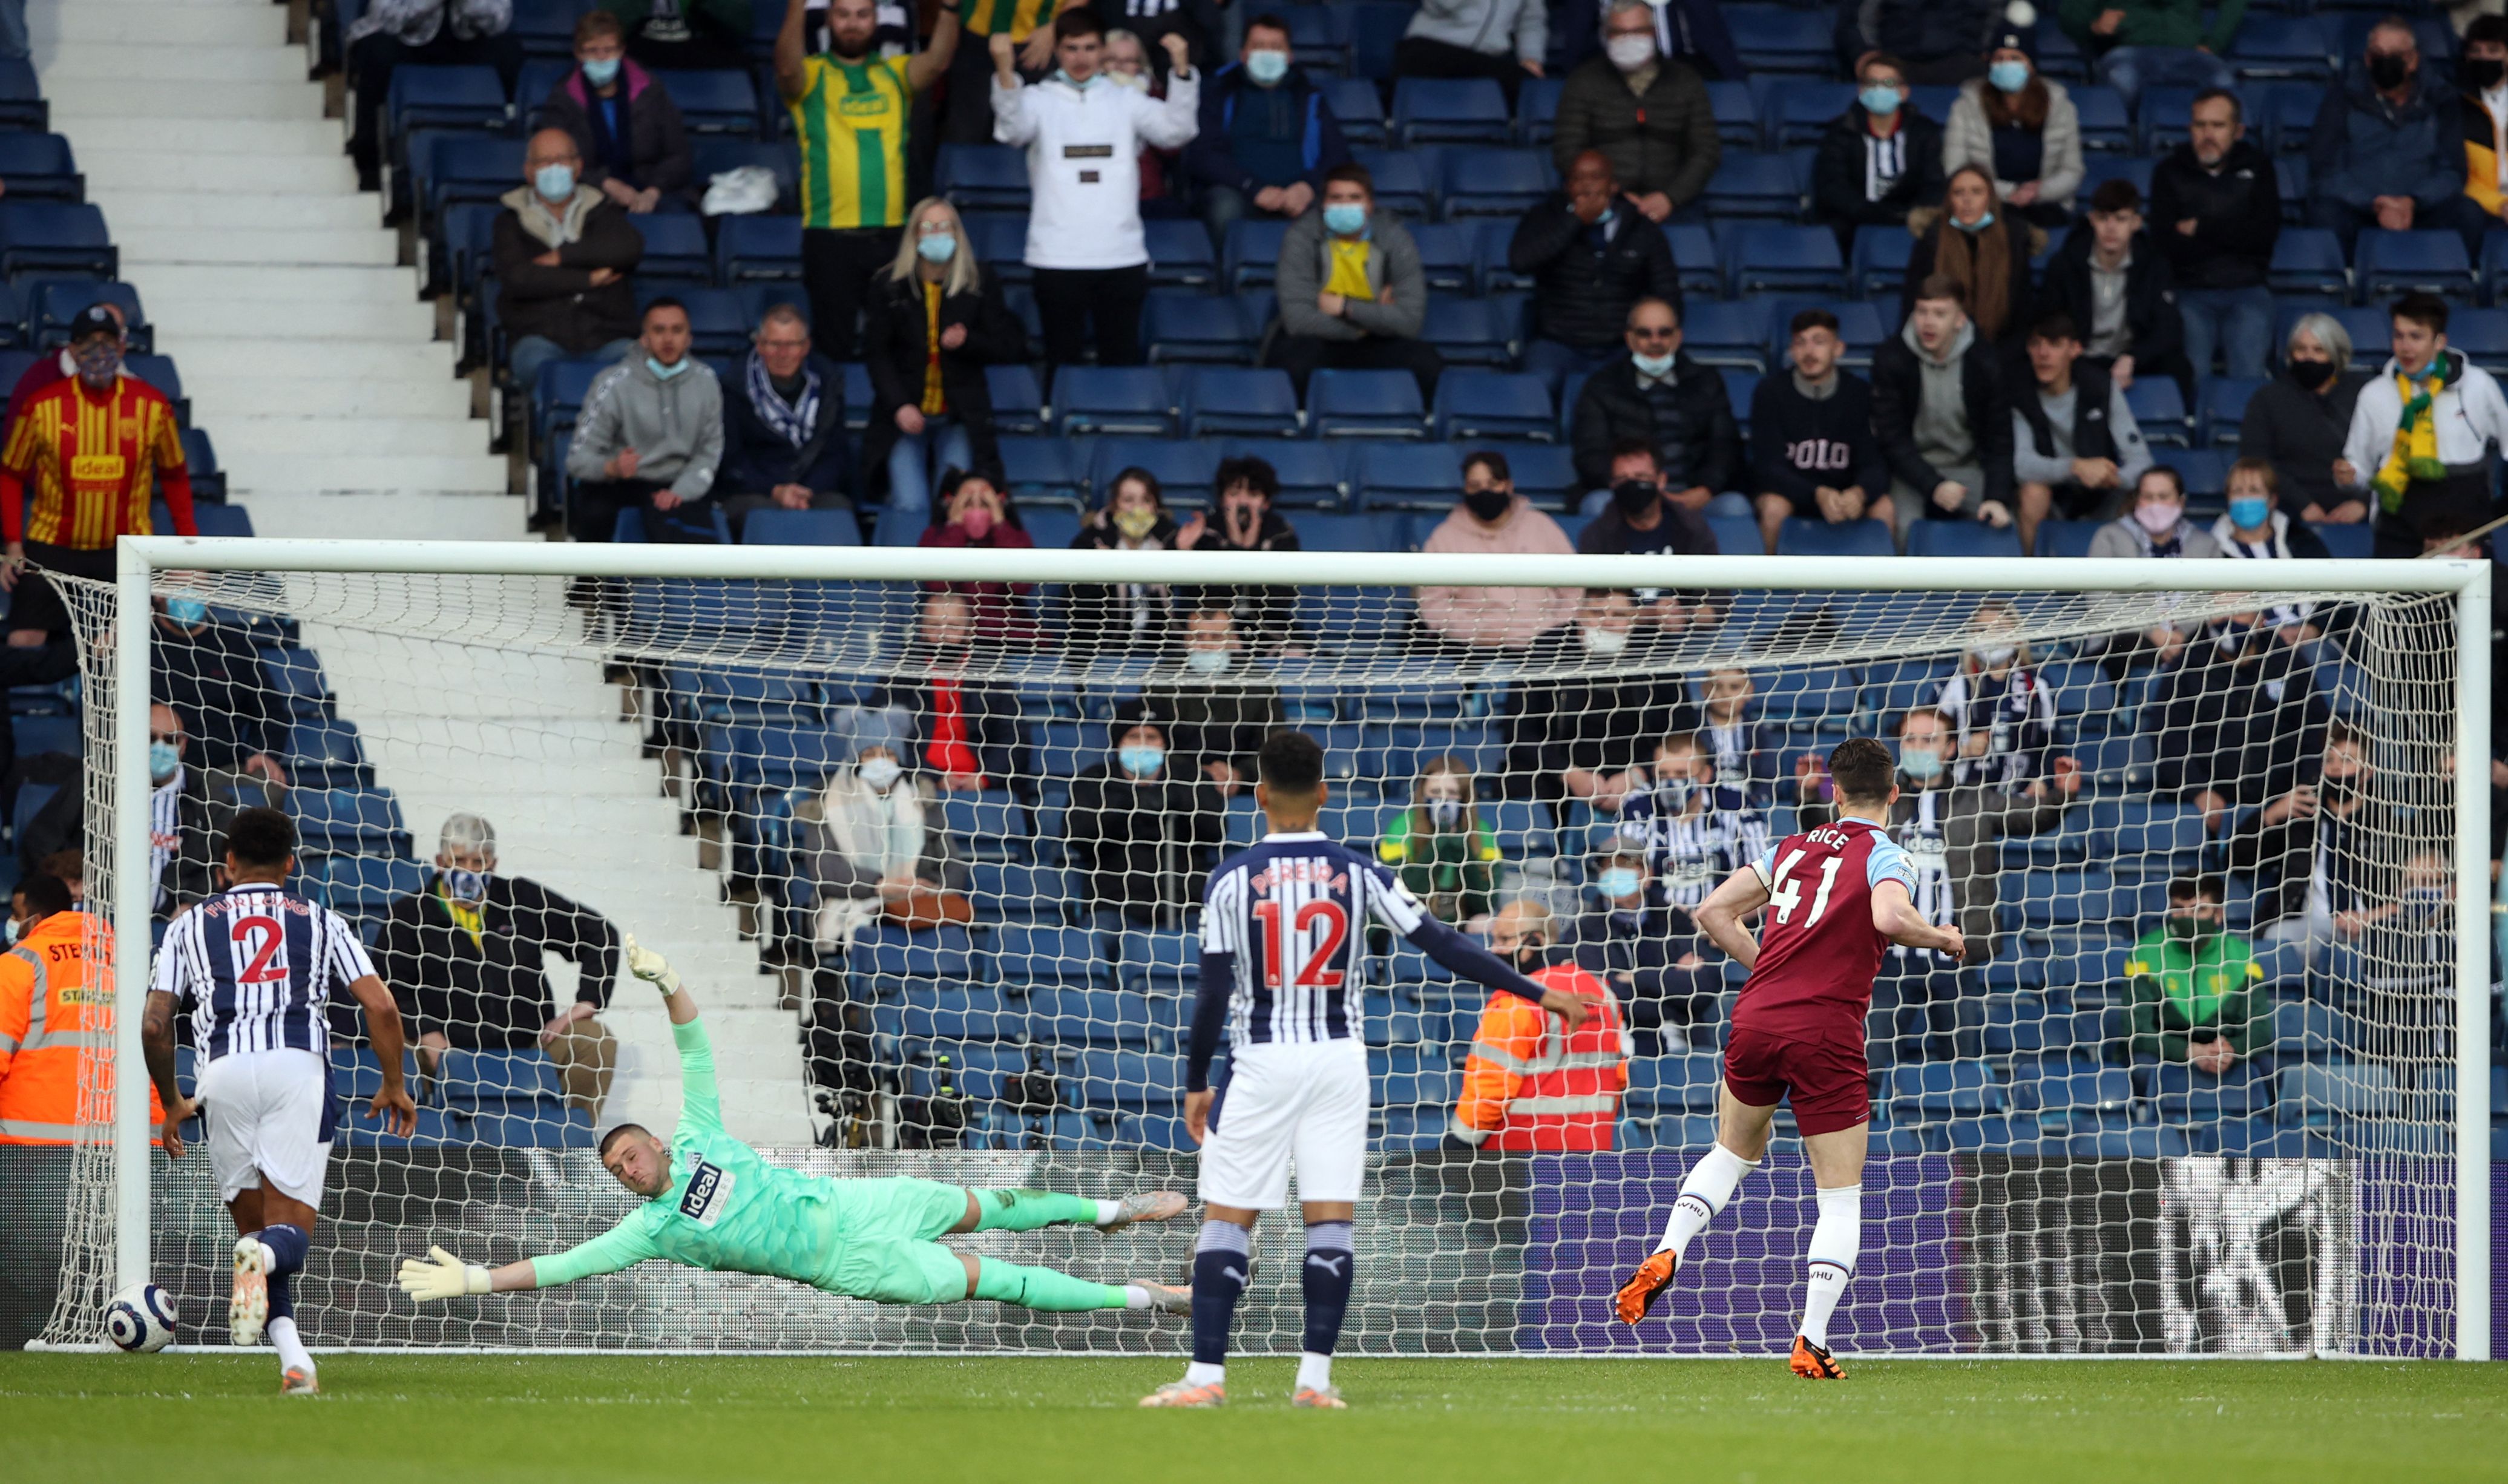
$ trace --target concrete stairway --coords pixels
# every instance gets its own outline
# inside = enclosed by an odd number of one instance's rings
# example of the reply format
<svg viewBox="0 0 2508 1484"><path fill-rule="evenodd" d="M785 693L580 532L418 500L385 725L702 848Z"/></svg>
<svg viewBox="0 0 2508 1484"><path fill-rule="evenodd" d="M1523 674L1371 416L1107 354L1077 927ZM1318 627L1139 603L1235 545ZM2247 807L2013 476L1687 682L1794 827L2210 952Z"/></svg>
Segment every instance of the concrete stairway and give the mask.
<svg viewBox="0 0 2508 1484"><path fill-rule="evenodd" d="M506 461L494 456L413 269L396 266L395 236L381 225L377 198L356 193L342 122L326 119L305 48L284 43L285 9L263 0L32 0L29 25L55 130L67 135L157 334L157 350L176 358L198 424L209 430L233 492L264 537L528 539L522 501L505 495ZM757 1143L807 1141L796 1028L699 852L614 686L605 683L555 580L508 579L493 584L498 608L528 612L545 643L482 649L394 628L387 616L346 623L309 614L305 641L315 649L383 786L393 791L424 857L447 812L476 809L499 829L502 870L534 877L603 911L672 957L705 1001L732 1132ZM633 983L620 986L607 1020L623 1041L619 1079L603 1121L676 1122L679 1073L659 1004ZM555 962L563 996L572 971Z"/></svg>

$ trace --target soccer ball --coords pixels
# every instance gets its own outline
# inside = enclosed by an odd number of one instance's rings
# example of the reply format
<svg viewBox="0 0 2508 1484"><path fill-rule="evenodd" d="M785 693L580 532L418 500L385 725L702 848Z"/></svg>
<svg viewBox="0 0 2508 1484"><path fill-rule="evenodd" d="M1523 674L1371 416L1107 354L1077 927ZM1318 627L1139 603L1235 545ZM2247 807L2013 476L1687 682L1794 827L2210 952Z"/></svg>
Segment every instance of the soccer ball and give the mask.
<svg viewBox="0 0 2508 1484"><path fill-rule="evenodd" d="M115 1346L126 1353L144 1354L160 1352L173 1340L176 1312L171 1298L156 1284L143 1282L123 1290L110 1301L105 1315L106 1332Z"/></svg>

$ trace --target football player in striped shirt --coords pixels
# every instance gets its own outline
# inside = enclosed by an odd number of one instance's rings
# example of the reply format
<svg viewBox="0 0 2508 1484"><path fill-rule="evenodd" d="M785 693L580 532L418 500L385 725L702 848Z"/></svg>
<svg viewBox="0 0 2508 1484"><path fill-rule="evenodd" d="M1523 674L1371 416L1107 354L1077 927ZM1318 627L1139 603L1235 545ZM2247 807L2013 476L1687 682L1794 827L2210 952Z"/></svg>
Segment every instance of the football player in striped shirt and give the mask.
<svg viewBox="0 0 2508 1484"><path fill-rule="evenodd" d="M1369 914L1459 977L1537 1002L1573 1031L1589 1013L1579 997L1537 984L1429 914L1391 870L1326 836L1315 826L1327 796L1321 748L1304 732L1274 731L1260 749L1256 799L1271 827L1263 840L1220 863L1205 886L1199 989L1187 1056L1185 1117L1201 1149L1199 1186L1206 1215L1197 1245L1192 1300L1195 1356L1184 1377L1142 1399L1144 1407L1215 1407L1225 1403L1225 1355L1235 1309L1249 1275L1252 1227L1260 1212L1285 1206L1293 1157L1308 1239L1303 1280L1307 1325L1292 1405L1337 1409L1346 1405L1330 1378L1331 1357L1353 1285L1352 1223L1363 1175L1370 1093L1360 1003ZM1208 1088L1208 1070L1224 1028L1231 1043L1232 1075L1223 1099Z"/></svg>
<svg viewBox="0 0 2508 1484"><path fill-rule="evenodd" d="M158 955L141 1026L147 1064L166 1111L162 1141L169 1160L184 1153L179 1128L197 1110L203 1116L210 1163L237 1228L229 1319L233 1344L255 1346L266 1330L281 1360L283 1394L313 1394L318 1390L315 1369L293 1322L291 1280L305 1265L339 1114L329 1057L327 1007L343 989L362 1006L383 1077L367 1113L403 1137L416 1130L416 1106L404 1084L402 1020L354 928L337 914L285 889L297 837L290 820L278 810L257 806L237 813L225 838L229 888L195 905L169 927ZM201 1060L195 1100L182 1097L176 1083L173 1016L186 1007Z"/></svg>

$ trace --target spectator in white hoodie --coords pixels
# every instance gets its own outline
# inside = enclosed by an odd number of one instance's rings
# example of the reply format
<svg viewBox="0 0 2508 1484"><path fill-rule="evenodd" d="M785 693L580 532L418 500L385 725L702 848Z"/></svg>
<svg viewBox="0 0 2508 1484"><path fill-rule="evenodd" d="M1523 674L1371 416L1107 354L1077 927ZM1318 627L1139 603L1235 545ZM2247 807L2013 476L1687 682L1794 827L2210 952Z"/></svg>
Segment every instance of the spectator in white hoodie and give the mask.
<svg viewBox="0 0 2508 1484"><path fill-rule="evenodd" d="M2375 555L2405 560L2421 556L2423 533L2448 527L2467 531L2490 520L2490 448L2508 447L2508 401L2491 376L2447 346L2449 305L2435 294L2414 291L2397 300L2390 311L2392 358L2358 394L2343 454L2353 472L2352 490L2365 490L2377 527Z"/></svg>
<svg viewBox="0 0 2508 1484"><path fill-rule="evenodd" d="M1139 331L1150 265L1139 209L1139 156L1144 145L1173 150L1198 134L1199 76L1190 66L1186 40L1172 32L1161 38L1170 59L1166 97L1159 98L1101 77L1104 27L1091 11L1062 13L1054 21L1056 72L1035 85L1020 84L1014 48L1004 33L993 36L995 139L1027 148L1032 203L1024 260L1030 267L1048 361L1055 368L1081 360L1092 332L1099 365L1138 364L1143 358Z"/></svg>

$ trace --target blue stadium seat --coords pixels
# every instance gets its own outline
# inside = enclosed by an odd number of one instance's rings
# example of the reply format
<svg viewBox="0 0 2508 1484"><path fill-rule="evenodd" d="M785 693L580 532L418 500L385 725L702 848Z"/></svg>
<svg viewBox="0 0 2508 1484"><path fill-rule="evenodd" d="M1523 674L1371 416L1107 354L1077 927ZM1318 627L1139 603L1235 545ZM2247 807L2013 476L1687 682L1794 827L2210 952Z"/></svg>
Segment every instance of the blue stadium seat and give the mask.
<svg viewBox="0 0 2508 1484"><path fill-rule="evenodd" d="M934 166L934 189L964 211L995 211L1025 212L1030 208L1031 190L1024 151L1014 146L995 144L941 144Z"/></svg>
<svg viewBox="0 0 2508 1484"><path fill-rule="evenodd" d="M1392 136L1406 144L1456 142L1504 143L1513 130L1504 95L1495 81L1487 78L1448 79L1404 76L1396 82L1390 118Z"/></svg>
<svg viewBox="0 0 2508 1484"><path fill-rule="evenodd" d="M1536 375L1452 369L1440 379L1432 415L1437 428L1450 440L1534 439L1546 441L1556 435L1557 419L1547 389Z"/></svg>
<svg viewBox="0 0 2508 1484"><path fill-rule="evenodd" d="M1771 337L1772 306L1764 298L1738 302L1690 302L1683 312L1683 351L1702 365L1741 368L1764 373L1768 366L1768 345Z"/></svg>
<svg viewBox="0 0 2508 1484"><path fill-rule="evenodd" d="M1547 151L1529 149L1453 149L1442 152L1440 167L1440 194L1446 217L1457 220L1477 216L1519 217L1557 189L1555 174Z"/></svg>
<svg viewBox="0 0 2508 1484"><path fill-rule="evenodd" d="M1766 145L1766 132L1759 99L1746 81L1710 81L1707 86L1713 114L1718 130L1719 138L1726 147L1756 152Z"/></svg>
<svg viewBox="0 0 2508 1484"><path fill-rule="evenodd" d="M1554 75L1541 78L1529 78L1520 84L1517 104L1517 137L1527 145L1547 148L1552 136L1558 105L1565 87L1565 77Z"/></svg>
<svg viewBox="0 0 2508 1484"><path fill-rule="evenodd" d="M1744 437L1748 438L1756 389L1762 379L1760 373L1743 369L1727 367L1718 370L1725 387L1728 404L1732 407Z"/></svg>
<svg viewBox="0 0 2508 1484"><path fill-rule="evenodd" d="M2142 90L2135 111L2139 137L2138 152L2153 157L2163 155L2187 138L2191 123L2191 109L2195 88L2175 85L2150 85Z"/></svg>
<svg viewBox="0 0 2508 1484"><path fill-rule="evenodd" d="M1864 298L1896 300L1904 281L1914 240L1902 231L1860 232L1856 235L1850 271L1851 291Z"/></svg>
<svg viewBox="0 0 2508 1484"><path fill-rule="evenodd" d="M1834 235L1827 227L1806 226L1740 225L1725 237L1730 291L1738 297L1769 291L1819 293L1845 293L1846 274Z"/></svg>
<svg viewBox="0 0 2508 1484"><path fill-rule="evenodd" d="M1151 282L1166 286L1215 287L1219 280L1219 266L1205 228L1198 220L1153 219L1142 222L1147 250L1151 258Z"/></svg>
<svg viewBox="0 0 2508 1484"><path fill-rule="evenodd" d="M295 820L304 851L310 855L357 854L388 857L408 855L410 841L396 803L388 793L367 789L323 790L299 788L287 792L286 807Z"/></svg>
<svg viewBox="0 0 2508 1484"><path fill-rule="evenodd" d="M1521 321L1521 305L1514 300L1469 299L1431 293L1420 338L1436 348L1449 368L1463 366L1504 367L1514 362Z"/></svg>
<svg viewBox="0 0 2508 1484"><path fill-rule="evenodd" d="M2216 448L2235 449L2245 410L2253 394L2265 384L2264 380L2207 377L2198 384L2197 422L2205 441Z"/></svg>
<svg viewBox="0 0 2508 1484"><path fill-rule="evenodd" d="M1472 294L1479 278L1478 245L1473 222L1460 225L1445 223L1408 223L1408 230L1419 252L1427 288L1438 293ZM1511 231L1514 223L1501 224Z"/></svg>
<svg viewBox="0 0 2508 1484"><path fill-rule="evenodd" d="M1817 144L1832 123L1856 100L1857 89L1853 82L1791 81L1771 91L1770 109L1776 143L1779 148Z"/></svg>
<svg viewBox="0 0 2508 1484"><path fill-rule="evenodd" d="M2497 374L2508 369L2508 309L2457 308L2451 314L2447 335L2450 348L2462 352L2475 365Z"/></svg>
<svg viewBox="0 0 2508 1484"><path fill-rule="evenodd" d="M1283 221L1243 218L1232 224L1227 232L1222 259L1223 282L1231 289L1264 286L1273 283L1280 247L1288 224Z"/></svg>
<svg viewBox="0 0 2508 1484"><path fill-rule="evenodd" d="M1723 14L1733 43L1750 72L1831 75L1837 65L1831 47L1831 19L1825 14L1784 6L1752 4L1724 6Z"/></svg>
<svg viewBox="0 0 2508 1484"><path fill-rule="evenodd" d="M2373 371L2379 369L2391 353L2391 320L2383 306L2355 306L2328 304L2303 299L2276 298L2274 347L2286 346L2293 322L2306 313L2326 313L2342 323L2353 343L2352 368Z"/></svg>
<svg viewBox="0 0 2508 1484"><path fill-rule="evenodd" d="M1335 449L1311 441L1252 437L1236 437L1222 439L1223 457L1252 456L1261 458L1272 465L1281 489L1273 503L1284 510L1341 510L1347 502Z"/></svg>
<svg viewBox="0 0 2508 1484"><path fill-rule="evenodd" d="M2023 555L2016 532L2009 528L1996 529L1976 520L1918 520L1908 529L1907 555L1916 556L1974 557L2015 559Z"/></svg>
<svg viewBox="0 0 2508 1484"><path fill-rule="evenodd" d="M1080 464L1072 443L1062 437L1018 433L1000 438L1002 460L1014 501L1023 503L1034 501L1080 502L1086 486L1085 470Z"/></svg>
<svg viewBox="0 0 2508 1484"><path fill-rule="evenodd" d="M1286 372L1275 368L1194 366L1182 377L1179 398L1188 435L1198 438L1217 433L1239 433L1292 436L1302 429L1294 388Z"/></svg>
<svg viewBox="0 0 2508 1484"><path fill-rule="evenodd" d="M2271 13L2259 10L2249 12L2238 29L2226 57L2242 79L2321 81L2335 76L2336 47L2316 17Z"/></svg>
<svg viewBox="0 0 2508 1484"><path fill-rule="evenodd" d="M1069 366L1060 370L1053 385L1054 422L1064 434L1090 432L1164 437L1174 432L1172 413L1162 373L1152 367Z"/></svg>
<svg viewBox="0 0 2508 1484"><path fill-rule="evenodd" d="M693 353L699 356L731 356L745 353L750 348L755 327L746 318L746 309L739 296L725 289L646 280L642 274L638 275L636 296L640 312L654 299L668 295L682 302L691 325Z"/></svg>
<svg viewBox="0 0 2508 1484"><path fill-rule="evenodd" d="M716 257L720 281L728 286L756 280L792 280L800 278L801 225L798 217L755 214L737 214L719 218Z"/></svg>
<svg viewBox="0 0 2508 1484"><path fill-rule="evenodd" d="M722 134L752 137L758 132L760 117L757 93L749 71L732 69L658 70L654 73L680 110L686 130L693 134Z"/></svg>
<svg viewBox="0 0 2508 1484"><path fill-rule="evenodd" d="M2133 129L2121 96L2112 88L2092 85L2070 88L2069 93L2078 112L2084 150L2097 152L2127 153L2133 148Z"/></svg>
<svg viewBox="0 0 2508 1484"><path fill-rule="evenodd" d="M2292 155L2305 151L2312 131L2314 118L2323 101L2324 90L2315 86L2292 85L2264 89L2258 107L2249 120L2250 136L2261 135L2260 144L2277 154Z"/></svg>
<svg viewBox="0 0 2508 1484"><path fill-rule="evenodd" d="M571 57L573 27L583 8L579 0L514 0L509 33L522 41L528 55L537 57Z"/></svg>
<svg viewBox="0 0 2508 1484"><path fill-rule="evenodd" d="M2402 1107L2402 1097L2391 1071L2376 1062L2311 1063L2280 1067L2275 1077L2274 1116L2283 1127L2330 1127L2344 1119L2394 1118Z"/></svg>
<svg viewBox="0 0 2508 1484"><path fill-rule="evenodd" d="M1313 374L1309 387L1308 420L1314 435L1326 437L1385 437L1418 438L1426 436L1425 414L1417 381L1408 371L1351 371L1324 369Z"/></svg>
<svg viewBox="0 0 2508 1484"><path fill-rule="evenodd" d="M2193 440L2194 429L2178 383L2169 376L2137 376L2125 392L2126 403L2147 441L2157 446L2188 447Z"/></svg>
<svg viewBox="0 0 2508 1484"><path fill-rule="evenodd" d="M354 918L378 917L387 911L393 900L424 890L424 872L417 862L407 859L367 856L337 856L329 861L323 874L326 901L333 909Z"/></svg>
<svg viewBox="0 0 2508 1484"><path fill-rule="evenodd" d="M1430 177L1421 165L1421 155L1411 151L1388 149L1352 149L1352 159L1368 168L1375 183L1377 205L1407 218L1427 218L1430 214L1431 198Z"/></svg>
<svg viewBox="0 0 2508 1484"><path fill-rule="evenodd" d="M0 59L0 130L45 130L49 128L48 109L37 76L30 62L24 59Z"/></svg>
<svg viewBox="0 0 2508 1484"><path fill-rule="evenodd" d="M1707 228L1695 224L1668 223L1664 229L1673 253L1681 290L1684 296L1694 295L1710 299L1723 296L1723 269L1715 241Z"/></svg>
<svg viewBox="0 0 2508 1484"><path fill-rule="evenodd" d="M1901 1122L1927 1122L1958 1117L1974 1117L2004 1111L2004 1091L1984 1061L1961 1059L1893 1067L1889 1075L1887 1102L1891 1119Z"/></svg>
<svg viewBox="0 0 2508 1484"><path fill-rule="evenodd" d="M2147 202L2150 194L2155 161L2146 158L2130 157L2116 153L2092 153L2085 158L2084 178L2079 197L2084 203L2107 179L2118 178L2131 181Z"/></svg>
<svg viewBox="0 0 2508 1484"><path fill-rule="evenodd" d="M2453 231L2417 231L2396 232L2372 229L2361 232L2355 247L2355 275L2364 297L2377 298L2416 290L2456 297L2471 297L2476 285L2474 269L2465 252L2462 239Z"/></svg>
<svg viewBox="0 0 2508 1484"><path fill-rule="evenodd" d="M2154 443L2155 463L2177 470L2190 501L2217 508L2226 500L2226 483L2229 459L2216 451L2189 449Z"/></svg>
<svg viewBox="0 0 2508 1484"><path fill-rule="evenodd" d="M1237 296L1208 295L1186 289L1161 288L1151 290L1144 309L1143 333L1147 354L1153 363L1199 362L1243 365L1254 359L1260 330L1247 324Z"/></svg>
<svg viewBox="0 0 2508 1484"><path fill-rule="evenodd" d="M1005 434L1032 434L1044 431L1046 424L1043 408L1043 397L1032 369L1024 364L986 366L986 379L996 431ZM848 404L854 405L852 392L848 390Z"/></svg>
<svg viewBox="0 0 2508 1484"><path fill-rule="evenodd" d="M1704 518L1715 538L1717 551L1725 555L1761 555L1763 548L1757 520L1752 517L1709 515Z"/></svg>
<svg viewBox="0 0 2508 1484"><path fill-rule="evenodd" d="M2308 162L2305 155L2285 154L2275 159L2275 169L2285 223L2300 224L2305 221L2308 197Z"/></svg>
<svg viewBox="0 0 2508 1484"><path fill-rule="evenodd" d="M2041 521L2037 531L2037 555L2041 557L2059 557L2087 558L2093 538L2104 522L2093 520L2049 520Z"/></svg>
<svg viewBox="0 0 2508 1484"><path fill-rule="evenodd" d="M288 728L281 753L292 786L322 789L357 789L373 787L372 772L363 756L355 723L333 716L299 722Z"/></svg>
<svg viewBox="0 0 2508 1484"><path fill-rule="evenodd" d="M2375 539L2373 530L2364 524L2310 523L2308 529L2327 544L2330 558L2343 560L2365 560L2375 555Z"/></svg>
<svg viewBox="0 0 2508 1484"><path fill-rule="evenodd" d="M1649 1117L1663 1113L1715 1113L1722 1079L1720 1058L1716 1054L1704 1052L1637 1058L1631 1062L1625 1106L1631 1116Z"/></svg>
<svg viewBox="0 0 2508 1484"><path fill-rule="evenodd" d="M1347 140L1354 146L1379 147L1386 141L1387 123L1382 97L1375 84L1364 79L1320 77L1313 79L1323 93L1326 103Z"/></svg>
<svg viewBox="0 0 2508 1484"><path fill-rule="evenodd" d="M547 125L547 100L574 72L578 64L570 54L562 57L527 57L517 74L513 95L516 101L515 113L524 123L524 137Z"/></svg>
<svg viewBox="0 0 2508 1484"><path fill-rule="evenodd" d="M978 263L1011 285L1029 282L1031 272L1024 260L1027 230L1027 216L982 213L964 216L963 221Z"/></svg>
<svg viewBox="0 0 2508 1484"><path fill-rule="evenodd" d="M1159 480L1165 501L1171 505L1206 506L1214 500L1213 480L1220 456L1214 444L1196 439L1156 439L1133 437L1101 437L1090 454L1089 482L1093 495L1101 500L1112 491L1117 478L1127 467L1143 468Z"/></svg>
<svg viewBox="0 0 2508 1484"><path fill-rule="evenodd" d="M776 177L779 195L778 210L789 213L797 210L799 168L798 147L790 140L766 140L716 134L696 136L691 141L695 162L695 179L710 181L715 175L745 167L764 167Z"/></svg>
<svg viewBox="0 0 2508 1484"><path fill-rule="evenodd" d="M1359 449L1352 472L1354 510L1417 510L1443 513L1454 506L1462 483L1462 451L1450 442L1422 445L1377 443Z"/></svg>
<svg viewBox="0 0 2508 1484"><path fill-rule="evenodd" d="M1199 972L1199 951L1198 935L1182 932L1155 932L1129 929L1120 935L1117 945L1117 977L1119 988L1155 997L1164 996L1175 1002L1191 992Z"/></svg>
<svg viewBox="0 0 2508 1484"><path fill-rule="evenodd" d="M699 287L712 287L715 275L702 218L692 214L656 212L629 217L644 241L644 252L634 275L640 287L656 278L682 280Z"/></svg>
<svg viewBox="0 0 2508 1484"><path fill-rule="evenodd" d="M1796 220L1801 212L1802 195L1792 162L1783 155L1725 154L1706 188L1702 202L1711 216L1717 219L1748 218Z"/></svg>
<svg viewBox="0 0 2508 1484"><path fill-rule="evenodd" d="M76 203L84 200L84 178L76 167L69 141L60 134L42 132L0 132L0 179L6 179L10 195L18 200L56 200Z"/></svg>
<svg viewBox="0 0 2508 1484"><path fill-rule="evenodd" d="M1346 70L1351 56L1346 8L1323 4L1306 4L1283 7L1277 12L1288 24L1294 62L1311 72L1338 73ZM1328 80L1317 76L1317 82Z"/></svg>
<svg viewBox="0 0 2508 1484"><path fill-rule="evenodd" d="M1874 518L1835 524L1789 517L1780 529L1778 554L1792 556L1895 556L1896 546L1889 525ZM1922 525L1945 523L1918 522Z"/></svg>
<svg viewBox="0 0 2508 1484"><path fill-rule="evenodd" d="M742 544L763 545L861 546L862 542L860 523L851 510L796 510L769 507L752 512L745 520L741 535Z"/></svg>
<svg viewBox="0 0 2508 1484"><path fill-rule="evenodd" d="M425 219L432 220L447 204L459 202L494 203L525 175L525 141L461 131L424 130L413 133L406 146L414 178L414 200Z"/></svg>
<svg viewBox="0 0 2508 1484"><path fill-rule="evenodd" d="M2046 1128L2097 1128L2106 1119L2129 1117L2134 1099L2130 1076L2123 1067L2103 1067L2077 1053L2015 1059L2010 1097L2015 1112L2035 1115Z"/></svg>
<svg viewBox="0 0 2508 1484"><path fill-rule="evenodd" d="M91 204L53 201L0 201L0 276L15 281L22 276L43 273L111 279L117 277L118 255L100 209Z"/></svg>
<svg viewBox="0 0 2508 1484"><path fill-rule="evenodd" d="M385 105L390 133L397 139L416 127L503 130L511 119L506 91L495 68L484 65L401 64L392 68Z"/></svg>
<svg viewBox="0 0 2508 1484"><path fill-rule="evenodd" d="M125 282L77 279L38 279L27 288L24 320L34 347L47 351L67 343L69 324L82 310L95 303L110 302L120 307L129 333L129 350L149 353L153 344L153 327L149 326L136 287Z"/></svg>
<svg viewBox="0 0 2508 1484"><path fill-rule="evenodd" d="M2279 234L2268 270L2268 286L2277 294L2312 293L2345 301L2349 297L2350 276L2338 236L2329 229L2285 227Z"/></svg>

